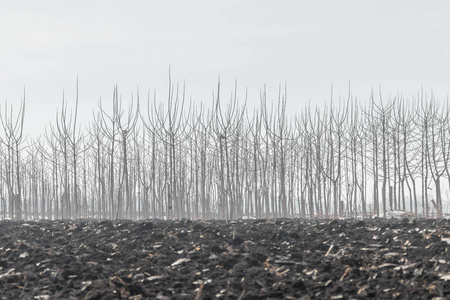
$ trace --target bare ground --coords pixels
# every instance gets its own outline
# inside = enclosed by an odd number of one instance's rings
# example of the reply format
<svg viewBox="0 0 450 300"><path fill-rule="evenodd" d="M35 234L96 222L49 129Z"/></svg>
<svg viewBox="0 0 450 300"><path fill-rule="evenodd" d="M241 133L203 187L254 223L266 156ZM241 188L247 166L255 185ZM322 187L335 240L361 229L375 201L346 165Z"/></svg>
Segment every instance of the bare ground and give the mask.
<svg viewBox="0 0 450 300"><path fill-rule="evenodd" d="M253 299L429 299L450 298L450 222L446 220L300 220L272 220L210 221L163 221L159 220L137 221L48 221L28 222L0 221L0 299Z"/></svg>

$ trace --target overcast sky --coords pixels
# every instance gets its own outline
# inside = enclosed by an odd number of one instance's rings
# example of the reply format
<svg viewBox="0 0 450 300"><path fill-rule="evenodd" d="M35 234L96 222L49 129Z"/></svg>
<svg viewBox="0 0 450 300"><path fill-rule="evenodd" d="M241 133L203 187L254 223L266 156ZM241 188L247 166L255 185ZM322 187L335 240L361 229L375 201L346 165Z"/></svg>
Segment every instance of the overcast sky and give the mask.
<svg viewBox="0 0 450 300"><path fill-rule="evenodd" d="M220 1L116 1L76 0L40 1L0 0L0 105L18 103L26 86L27 108L26 124L30 131L42 130L48 123L53 121L56 110L61 107L63 89L70 107L75 97L75 85L78 74L80 90L80 110L83 121L91 119L91 114L101 95L105 106L110 101L114 84L118 84L120 93L126 102L139 86L142 93L156 90L163 101L167 93L168 70L171 65L173 81L186 82L186 92L196 102L210 102L220 76L223 88L223 99L229 98L237 78L239 99L243 100L248 87L250 106L258 105L260 88L266 84L271 98L276 98L279 83L288 83L288 107L298 111L309 102L321 105L330 98L330 88L333 84L336 97L346 95L349 80L354 94L363 100L368 98L372 88L381 85L385 97L401 91L406 97L416 93L422 86L427 91L433 89L437 98L445 100L450 89L450 3L446 1L335 1L238 1L234 0Z"/></svg>

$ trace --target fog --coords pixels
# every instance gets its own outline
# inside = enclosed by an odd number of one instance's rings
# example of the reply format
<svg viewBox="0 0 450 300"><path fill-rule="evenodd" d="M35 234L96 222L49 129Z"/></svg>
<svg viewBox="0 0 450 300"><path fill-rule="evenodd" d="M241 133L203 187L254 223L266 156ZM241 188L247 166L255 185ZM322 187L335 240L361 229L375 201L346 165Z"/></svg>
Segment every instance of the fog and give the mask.
<svg viewBox="0 0 450 300"><path fill-rule="evenodd" d="M450 21L446 14L449 5L445 0L426 3L419 1L378 1L371 3L356 1L318 1L314 2L286 1L282 3L267 1L252 2L230 1L215 4L208 1L167 1L159 3L144 1L42 1L3 1L0 13L0 64L4 71L0 75L0 102L18 105L26 88L28 113L25 125L28 134L39 135L55 118L56 110L60 109L64 92L66 100L74 101L77 75L80 83L79 122L89 122L100 98L111 106L113 87L117 83L124 101L128 101L138 86L142 94L157 92L159 96L167 98L168 70L170 65L174 82L186 83L186 95L196 102L211 103L213 91L220 76L225 97L231 95L236 78L241 102L248 89L248 107L259 107L259 91L266 85L269 100L277 100L279 84L287 84L289 93L287 105L291 111L299 111L309 103L323 105L329 101L332 87L336 96L346 97L350 82L354 95L366 102L373 88L377 92L380 85L385 99L400 93L410 98L423 88L429 95L432 90L437 99L444 102L449 90Z"/></svg>
<svg viewBox="0 0 450 300"><path fill-rule="evenodd" d="M0 75L1 141L0 218L32 219L47 218L186 218L359 217L388 216L392 212L429 217L444 217L449 210L448 139L448 98L450 74L450 20L446 14L448 3L442 0L424 4L420 1L378 1L373 3L322 1L312 3L293 1L278 3L267 1L252 2L168 1L156 4L145 1L5 1L0 12L0 64L3 71Z"/></svg>
<svg viewBox="0 0 450 300"><path fill-rule="evenodd" d="M444 218L449 212L448 188L450 180L448 141L450 108L424 93L410 99L399 96L383 102L374 93L367 103L362 103L349 94L346 100L337 100L326 107L308 106L295 113L287 110L287 90L281 87L278 101L269 103L263 89L258 110L250 108L235 95L223 97L219 81L212 105L191 102L177 84L170 81L169 99L159 100L156 96L135 94L132 101L121 101L117 86L112 97L112 107L100 102L88 126L78 126L78 101L65 102L56 119L38 138L27 137L22 129L26 118L26 101L19 106L7 106L1 115L0 153L2 157L0 214L1 218L30 219L106 218L113 219L183 219L298 218L361 218L397 216Z"/></svg>

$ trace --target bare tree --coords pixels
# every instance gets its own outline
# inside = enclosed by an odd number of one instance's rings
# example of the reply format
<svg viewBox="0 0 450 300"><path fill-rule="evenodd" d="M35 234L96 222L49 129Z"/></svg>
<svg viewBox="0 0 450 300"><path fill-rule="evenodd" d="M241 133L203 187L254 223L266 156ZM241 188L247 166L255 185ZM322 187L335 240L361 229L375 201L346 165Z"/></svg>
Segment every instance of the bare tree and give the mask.
<svg viewBox="0 0 450 300"><path fill-rule="evenodd" d="M184 111L185 105L185 90L184 85L181 97L180 98L178 85L175 89L169 72L169 84L167 108L165 112L163 106L158 106L156 102L156 97L154 98L153 105L148 104L148 111L146 120L143 117L143 123L150 136L154 136L159 140L163 142L166 153L167 163L165 182L165 187L167 194L167 202L166 208L168 218L178 217L182 217L184 213L182 198L178 193L177 176L177 152L180 148L180 144L185 140L188 128L186 119L189 114Z"/></svg>
<svg viewBox="0 0 450 300"><path fill-rule="evenodd" d="M0 141L6 146L7 150L6 182L8 189L9 197L10 201L9 202L10 218L14 218L18 220L22 219L22 191L21 164L21 156L22 144L24 139L23 134L23 130L25 111L25 89L24 91L24 95L20 105L18 113L14 116L12 106L8 107L7 102L3 112L0 106L0 120L5 136Z"/></svg>

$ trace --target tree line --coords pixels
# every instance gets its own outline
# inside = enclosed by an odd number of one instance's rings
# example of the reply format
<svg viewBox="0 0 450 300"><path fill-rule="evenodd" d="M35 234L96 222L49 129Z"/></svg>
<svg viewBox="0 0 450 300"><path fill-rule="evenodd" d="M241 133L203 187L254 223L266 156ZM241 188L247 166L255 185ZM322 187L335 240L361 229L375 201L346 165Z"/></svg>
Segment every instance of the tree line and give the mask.
<svg viewBox="0 0 450 300"><path fill-rule="evenodd" d="M443 200L450 185L450 110L447 102L442 103L421 93L409 99L399 96L385 100L372 94L367 101L361 102L350 95L321 107L306 106L296 113L287 112L287 90L280 86L277 100L268 102L265 88L261 89L259 108L247 108L247 94L242 102L237 99L237 87L229 98L223 99L219 82L209 106L202 103L196 104L186 98L184 86L178 86L169 79L168 98L159 100L156 94L141 96L138 90L128 102L123 102L116 85L109 106L100 100L91 122L82 126L78 121L78 82L76 99L68 103L65 98L55 120L39 137L29 138L24 134L25 94L19 108L2 104L0 111L0 219L71 219L75 218L130 219L160 218L165 219L218 219L295 217L308 218L353 218L386 217L389 211L399 210L418 217L443 217L448 209Z"/></svg>

